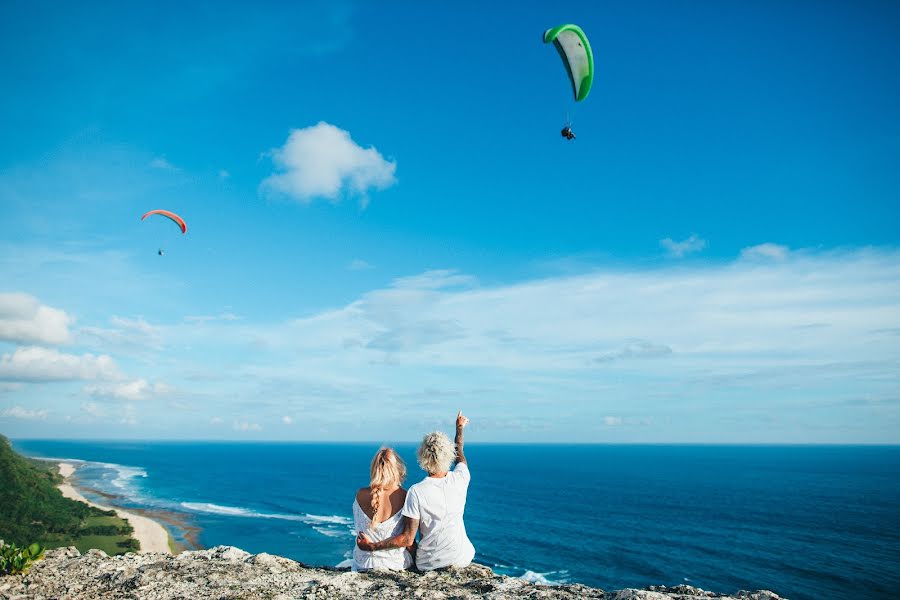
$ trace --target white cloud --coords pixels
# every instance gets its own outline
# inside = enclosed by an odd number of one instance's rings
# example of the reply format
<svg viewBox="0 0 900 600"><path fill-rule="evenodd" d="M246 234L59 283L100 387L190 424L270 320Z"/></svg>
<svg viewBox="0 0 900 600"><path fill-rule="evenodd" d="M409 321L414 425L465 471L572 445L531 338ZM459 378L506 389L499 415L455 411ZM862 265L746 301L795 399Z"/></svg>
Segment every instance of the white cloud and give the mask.
<svg viewBox="0 0 900 600"><path fill-rule="evenodd" d="M124 317L114 316L109 319L111 324L122 329L134 331L146 335L156 335L158 332L158 328L150 324L141 317L135 319L131 319Z"/></svg>
<svg viewBox="0 0 900 600"><path fill-rule="evenodd" d="M14 406L3 411L2 416L26 420L45 420L48 414L48 409L40 409L32 410L26 409L20 406Z"/></svg>
<svg viewBox="0 0 900 600"><path fill-rule="evenodd" d="M0 356L0 380L38 382L84 380L109 380L122 378L115 361L109 356L88 354L78 355L62 353L54 349L31 346L17 348L14 352Z"/></svg>
<svg viewBox="0 0 900 600"><path fill-rule="evenodd" d="M98 341L105 345L115 346L117 350L136 351L144 352L148 350L159 350L163 344L163 328L148 323L142 316L134 319L117 316L113 316L108 320L112 327L103 327L87 326L79 328L80 341L93 344ZM85 336L91 340L85 340Z"/></svg>
<svg viewBox="0 0 900 600"><path fill-rule="evenodd" d="M133 405L127 404L121 408L119 419L119 423L130 426L134 426L138 424L136 408Z"/></svg>
<svg viewBox="0 0 900 600"><path fill-rule="evenodd" d="M16 343L56 345L68 342L70 337L68 326L73 320L64 311L43 305L34 297L21 293L0 293L0 341L7 341Z"/></svg>
<svg viewBox="0 0 900 600"><path fill-rule="evenodd" d="M230 178L230 174L227 170L223 169L218 170L218 175L219 179L224 180Z"/></svg>
<svg viewBox="0 0 900 600"><path fill-rule="evenodd" d="M354 259L347 266L348 270L355 271L367 270L373 268L371 264L364 260L360 259Z"/></svg>
<svg viewBox="0 0 900 600"><path fill-rule="evenodd" d="M164 157L155 157L150 163L151 168L168 171L179 172L180 169L171 163Z"/></svg>
<svg viewBox="0 0 900 600"><path fill-rule="evenodd" d="M455 270L449 269L443 269L439 270L430 270L418 275L398 278L393 283L394 287L399 288L421 289L426 290L434 290L438 289L474 285L477 280L473 277L468 275L462 274Z"/></svg>
<svg viewBox="0 0 900 600"><path fill-rule="evenodd" d="M746 259L783 261L787 258L790 252L789 247L772 243L764 243L758 245L742 249L740 254L741 258Z"/></svg>
<svg viewBox="0 0 900 600"><path fill-rule="evenodd" d="M244 421L233 421L233 429L236 431L246 432L251 431L261 431L262 427L256 423L252 423Z"/></svg>
<svg viewBox="0 0 900 600"><path fill-rule="evenodd" d="M689 254L701 251L707 246L707 241L698 237L695 233L681 241L675 241L671 238L667 238L660 240L660 245L667 250L670 257L681 258Z"/></svg>
<svg viewBox="0 0 900 600"><path fill-rule="evenodd" d="M105 416L105 412L102 407L98 404L94 402L86 402L82 403L80 407L81 411L87 414L92 417L97 418Z"/></svg>
<svg viewBox="0 0 900 600"><path fill-rule="evenodd" d="M287 416L287 415L282 417L282 423L286 425L291 425L294 423L294 419L290 416Z"/></svg>
<svg viewBox="0 0 900 600"><path fill-rule="evenodd" d="M669 355L673 352L670 347L662 344L657 344L644 340L635 340L628 343L621 348L613 351L603 353L594 360L597 362L608 362L622 359L637 358L655 358Z"/></svg>
<svg viewBox="0 0 900 600"><path fill-rule="evenodd" d="M203 323L217 321L228 322L241 320L241 317L229 312L225 312L217 315L191 315L183 317L185 322L194 323Z"/></svg>
<svg viewBox="0 0 900 600"><path fill-rule="evenodd" d="M621 425L623 421L621 417L613 416L604 416L603 421L604 425L609 426L616 426Z"/></svg>
<svg viewBox="0 0 900 600"><path fill-rule="evenodd" d="M599 269L579 275L553 277L494 287L472 286L473 278L454 271L433 271L396 280L390 287L371 291L346 306L252 333L268 348L292 348L303 361L305 372L315 368L338 379L390 359L392 366L425 369L435 374L448 367L477 369L498 378L505 369L540 371L574 382L580 370L596 370L599 362L611 369L660 374L670 378L707 377L716 372L753 371L764 366L900 358L900 336L870 333L900 322L900 251L866 251L791 254L786 261L759 263L738 260L730 263L643 270Z"/></svg>
<svg viewBox="0 0 900 600"><path fill-rule="evenodd" d="M213 425L219 425L223 423L225 421L220 417L212 417L210 420L210 424Z"/></svg>
<svg viewBox="0 0 900 600"><path fill-rule="evenodd" d="M136 401L137 400L145 400L170 393L171 389L168 385L161 382L150 383L144 379L138 379L133 381L122 383L102 385L93 385L85 387L85 391L90 394L99 397L107 397L120 400Z"/></svg>
<svg viewBox="0 0 900 600"><path fill-rule="evenodd" d="M364 148L355 143L348 132L325 122L320 122L313 126L301 129L292 130L284 146L272 150L271 155L278 171L264 180L261 185L263 189L287 196L305 203L320 198L336 201L347 192L358 195L366 205L367 191L371 189L385 189L395 183L396 162L386 160L374 147Z"/></svg>

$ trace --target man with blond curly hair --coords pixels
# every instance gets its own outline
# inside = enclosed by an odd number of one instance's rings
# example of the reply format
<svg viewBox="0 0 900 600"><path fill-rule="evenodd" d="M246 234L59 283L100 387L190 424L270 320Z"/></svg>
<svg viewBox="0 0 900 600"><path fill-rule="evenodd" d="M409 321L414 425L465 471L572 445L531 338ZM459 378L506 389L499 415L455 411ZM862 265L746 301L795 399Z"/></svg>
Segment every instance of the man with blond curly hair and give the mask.
<svg viewBox="0 0 900 600"><path fill-rule="evenodd" d="M464 452L463 428L470 422L460 411L457 416L455 446L444 433L438 431L427 434L420 445L417 453L419 466L429 475L408 490L402 513L404 520L404 530L395 536L379 542L373 542L361 531L356 542L361 550L370 552L411 546L415 540L417 531L422 532L415 558L417 568L424 571L453 566L464 567L471 563L475 554L475 550L466 533L463 518L470 476ZM450 471L455 461L457 467Z"/></svg>

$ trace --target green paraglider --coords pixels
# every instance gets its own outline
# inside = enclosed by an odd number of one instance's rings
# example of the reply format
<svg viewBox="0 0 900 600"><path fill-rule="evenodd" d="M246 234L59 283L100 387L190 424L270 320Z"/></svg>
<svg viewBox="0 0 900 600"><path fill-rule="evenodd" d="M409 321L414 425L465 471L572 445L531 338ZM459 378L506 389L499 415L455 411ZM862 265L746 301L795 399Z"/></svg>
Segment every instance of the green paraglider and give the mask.
<svg viewBox="0 0 900 600"><path fill-rule="evenodd" d="M594 68L594 63L592 51L585 33L579 26L572 24L565 24L546 30L543 35L544 43L553 43L562 59L572 86L575 101L579 102L584 100L589 94L593 82Z"/></svg>

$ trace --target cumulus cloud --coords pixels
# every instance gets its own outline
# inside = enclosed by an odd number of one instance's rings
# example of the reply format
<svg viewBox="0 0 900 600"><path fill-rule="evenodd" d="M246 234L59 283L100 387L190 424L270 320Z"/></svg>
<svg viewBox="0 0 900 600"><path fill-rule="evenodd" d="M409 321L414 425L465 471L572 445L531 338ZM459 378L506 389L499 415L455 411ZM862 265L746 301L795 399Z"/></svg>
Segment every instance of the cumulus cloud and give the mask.
<svg viewBox="0 0 900 600"><path fill-rule="evenodd" d="M372 189L385 189L395 183L396 162L387 160L373 147L364 148L355 143L348 132L328 123L320 122L314 126L292 130L286 142L282 147L273 149L270 153L278 171L262 181L261 188L306 203L318 198L336 201L347 193L359 195L364 206L367 201L367 192Z"/></svg>
<svg viewBox="0 0 900 600"><path fill-rule="evenodd" d="M94 396L101 397L106 397L114 399L131 401L144 400L167 394L171 391L169 386L161 382L150 383L143 378L128 382L102 385L93 385L85 387L85 392Z"/></svg>
<svg viewBox="0 0 900 600"><path fill-rule="evenodd" d="M43 305L34 297L21 293L0 293L0 341L8 341L13 343L55 345L67 343L70 337L69 329L72 319L62 310Z"/></svg>
<svg viewBox="0 0 900 600"><path fill-rule="evenodd" d="M768 260L781 261L786 259L790 252L789 248L785 246L772 243L765 243L745 248L741 250L740 256L744 259Z"/></svg>
<svg viewBox="0 0 900 600"><path fill-rule="evenodd" d="M45 420L48 414L48 409L36 409L30 410L17 405L3 411L2 416L26 420Z"/></svg>
<svg viewBox="0 0 900 600"><path fill-rule="evenodd" d="M14 352L0 356L0 380L35 382L87 380L112 380L121 378L121 374L114 360L110 356L88 354L78 355L62 353L56 350L33 346L17 348Z"/></svg>
<svg viewBox="0 0 900 600"><path fill-rule="evenodd" d="M282 417L282 423L286 425L291 425L294 423L294 419L290 416L287 416L287 415Z"/></svg>
<svg viewBox="0 0 900 600"><path fill-rule="evenodd" d="M681 258L689 254L701 251L707 246L707 241L698 237L697 235L693 234L683 241L676 241L670 238L660 239L660 244L667 252L669 256L676 258Z"/></svg>

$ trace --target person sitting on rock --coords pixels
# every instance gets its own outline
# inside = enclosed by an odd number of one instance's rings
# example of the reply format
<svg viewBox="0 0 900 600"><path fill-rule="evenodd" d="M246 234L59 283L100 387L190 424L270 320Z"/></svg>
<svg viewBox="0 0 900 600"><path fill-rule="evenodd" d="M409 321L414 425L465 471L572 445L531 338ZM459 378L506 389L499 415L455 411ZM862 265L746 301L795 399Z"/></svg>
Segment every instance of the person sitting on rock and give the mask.
<svg viewBox="0 0 900 600"><path fill-rule="evenodd" d="M415 557L416 567L424 572L445 567L466 567L474 560L475 550L467 535L463 519L470 477L470 473L464 451L463 430L470 420L459 412L456 421L456 447L443 432L438 431L427 434L418 448L417 455L419 465L428 475L420 482L410 487L401 513L404 517L403 530L397 535L381 541L374 541L361 530L355 543L359 549L370 552L409 547L415 540L417 531L421 533ZM451 471L455 461L456 467Z"/></svg>
<svg viewBox="0 0 900 600"><path fill-rule="evenodd" d="M385 447L378 451L371 462L370 471L370 486L358 490L353 506L354 527L358 532L367 531L371 540L383 540L394 536L402 531L404 521L401 511L407 496L407 491L401 487L406 475L406 466L393 448ZM411 551L415 548L400 547L375 553L354 547L351 569L355 572L377 569L401 570L411 568L413 564Z"/></svg>

